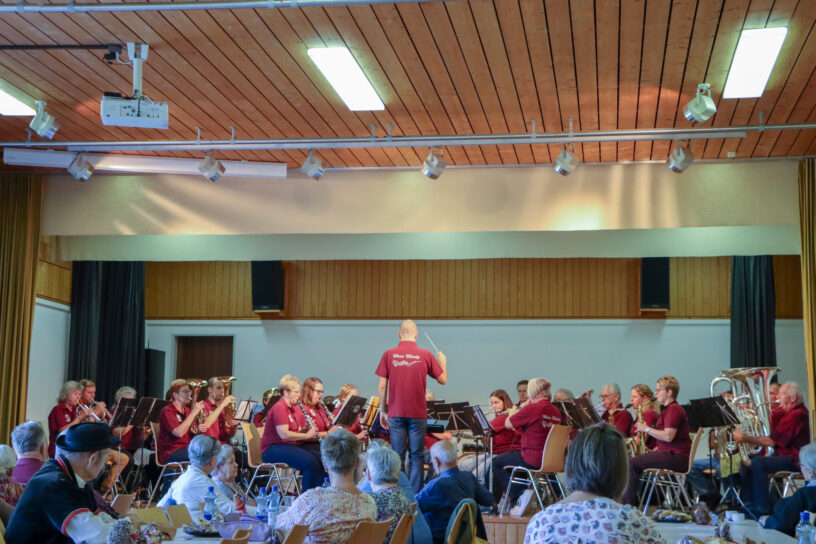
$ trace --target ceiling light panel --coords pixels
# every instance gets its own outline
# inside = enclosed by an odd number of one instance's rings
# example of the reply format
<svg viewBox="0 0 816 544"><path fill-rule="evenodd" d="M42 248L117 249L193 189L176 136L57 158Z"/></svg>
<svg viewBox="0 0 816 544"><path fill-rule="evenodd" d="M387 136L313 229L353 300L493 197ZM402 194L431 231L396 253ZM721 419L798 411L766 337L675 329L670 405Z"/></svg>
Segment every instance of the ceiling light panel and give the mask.
<svg viewBox="0 0 816 544"><path fill-rule="evenodd" d="M35 116L36 110L30 106L22 102L1 89L0 90L0 115L5 116Z"/></svg>
<svg viewBox="0 0 816 544"><path fill-rule="evenodd" d="M740 37L728 75L722 97L726 99L739 98L756 98L762 95L787 33L787 27L743 30Z"/></svg>
<svg viewBox="0 0 816 544"><path fill-rule="evenodd" d="M343 47L308 48L308 54L312 60L351 111L361 111L382 110L385 106L361 68L348 49Z"/></svg>

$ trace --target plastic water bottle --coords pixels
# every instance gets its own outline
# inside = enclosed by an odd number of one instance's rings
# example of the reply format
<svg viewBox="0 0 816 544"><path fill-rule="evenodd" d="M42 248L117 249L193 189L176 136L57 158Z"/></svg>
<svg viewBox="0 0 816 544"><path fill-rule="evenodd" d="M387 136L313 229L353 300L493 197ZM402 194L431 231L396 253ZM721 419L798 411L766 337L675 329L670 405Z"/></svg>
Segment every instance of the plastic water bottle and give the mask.
<svg viewBox="0 0 816 544"><path fill-rule="evenodd" d="M328 477L324 477L324 479L323 483L321 487L324 488L329 488L331 487L330 480Z"/></svg>
<svg viewBox="0 0 816 544"><path fill-rule="evenodd" d="M265 487L261 487L257 499L256 517L262 521L266 521L268 514L268 500Z"/></svg>
<svg viewBox="0 0 816 544"><path fill-rule="evenodd" d="M812 537L813 527L810 522L809 512L800 512L800 521L795 530L796 539L799 544L812 544Z"/></svg>
<svg viewBox="0 0 816 544"><path fill-rule="evenodd" d="M216 502L216 497L213 487L209 487L207 492L204 497L204 506L203 517L208 521L212 520L217 513Z"/></svg>
<svg viewBox="0 0 816 544"><path fill-rule="evenodd" d="M280 512L281 496L276 485L275 484L269 494L268 501L268 517L267 522L269 526L273 528L275 527L277 518Z"/></svg>

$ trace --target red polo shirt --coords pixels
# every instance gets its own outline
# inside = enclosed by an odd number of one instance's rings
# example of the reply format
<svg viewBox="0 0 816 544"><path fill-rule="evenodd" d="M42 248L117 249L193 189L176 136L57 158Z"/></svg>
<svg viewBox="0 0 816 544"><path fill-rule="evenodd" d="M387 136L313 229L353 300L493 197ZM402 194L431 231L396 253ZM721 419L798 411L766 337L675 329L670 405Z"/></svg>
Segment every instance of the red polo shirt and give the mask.
<svg viewBox="0 0 816 544"><path fill-rule="evenodd" d="M779 413L776 423L773 427L770 437L775 442L775 455L783 455L792 457L796 461L798 461L799 450L809 443L809 419L808 410L802 403L798 403L788 411Z"/></svg>
<svg viewBox="0 0 816 544"><path fill-rule="evenodd" d="M673 428L677 430L674 439L670 442L660 440L656 440L657 451L664 452L670 452L688 457L690 453L691 442L689 432L689 426L687 416L683 408L675 401L662 409L654 428L661 430L667 428Z"/></svg>
<svg viewBox="0 0 816 544"><path fill-rule="evenodd" d="M189 431L180 437L177 437L171 432L177 427L188 417L191 411L189 406L184 406L182 413L177 410L174 403L170 403L162 410L159 420L159 435L156 439L159 460L162 464L166 463L168 457L175 451L188 445L191 439Z"/></svg>
<svg viewBox="0 0 816 544"><path fill-rule="evenodd" d="M49 447L48 451L50 458L55 456L56 439L60 432L60 429L72 421L77 415L77 407L70 407L65 403L59 403L51 411L48 418L49 434Z"/></svg>
<svg viewBox="0 0 816 544"><path fill-rule="evenodd" d="M359 414L354 423L351 427L344 427L355 435L363 431L363 429L359 422L360 416ZM341 410L342 406L338 406L333 412L333 416L337 416Z"/></svg>
<svg viewBox="0 0 816 544"><path fill-rule="evenodd" d="M634 420L634 418L628 410L624 409L622 404L618 402L618 405L613 408L614 412L610 417L609 409L602 414L602 421L612 424L619 432L625 436L627 436Z"/></svg>
<svg viewBox="0 0 816 544"><path fill-rule="evenodd" d="M509 419L514 428L521 432L521 452L523 460L529 464L537 467L541 466L543 449L552 425L561 424L561 413L549 400L544 399L537 402L530 402Z"/></svg>
<svg viewBox="0 0 816 544"><path fill-rule="evenodd" d="M401 341L397 347L387 350L383 355L375 374L388 380L388 389L387 410L389 417L401 417L427 419L427 412L425 396L427 375L437 379L443 371L435 356L429 351L418 347L414 341Z"/></svg>
<svg viewBox="0 0 816 544"><path fill-rule="evenodd" d="M493 438L493 454L496 455L504 453L511 450L516 450L520 449L519 436L515 429L508 429L505 425L508 416L507 412L496 416L490 423L494 431Z"/></svg>
<svg viewBox="0 0 816 544"><path fill-rule="evenodd" d="M654 428L659 418L659 417L656 411L652 409L644 409L642 415L644 423L648 426ZM655 438L648 436L646 441L646 445L649 450L653 450L655 447ZM630 428L629 436L634 438L638 433L636 427L636 420L634 420Z"/></svg>
<svg viewBox="0 0 816 544"><path fill-rule="evenodd" d="M291 444L300 444L301 441L284 440L277 432L277 426L284 425L288 425L288 429L293 432L304 432L308 429L306 421L301 410L298 405L293 406L289 406L282 397L271 409L267 417L261 442L261 447L262 451L266 450L269 446L280 443Z"/></svg>
<svg viewBox="0 0 816 544"><path fill-rule="evenodd" d="M238 427L228 426L228 417L224 409L214 423L205 433L205 434L214 438L223 444L228 443L235 434ZM217 409L217 404L212 401L209 398L204 401L204 406L202 410L205 419Z"/></svg>
<svg viewBox="0 0 816 544"><path fill-rule="evenodd" d="M304 403L303 405L305 409L314 422L319 432L325 432L330 429L332 420L321 406L309 406Z"/></svg>
<svg viewBox="0 0 816 544"><path fill-rule="evenodd" d="M132 428L121 436L122 445L122 449L132 452L142 447L144 440L144 429L141 427L130 427Z"/></svg>

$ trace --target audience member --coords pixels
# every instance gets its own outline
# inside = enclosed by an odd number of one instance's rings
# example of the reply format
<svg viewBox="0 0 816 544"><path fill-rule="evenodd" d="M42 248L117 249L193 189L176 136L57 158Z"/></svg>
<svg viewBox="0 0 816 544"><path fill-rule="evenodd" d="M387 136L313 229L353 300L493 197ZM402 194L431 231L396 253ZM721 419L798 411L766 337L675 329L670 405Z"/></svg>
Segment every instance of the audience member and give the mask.
<svg viewBox="0 0 816 544"><path fill-rule="evenodd" d="M350 432L344 429L336 429L327 435L321 443L321 459L329 475L331 487L316 487L306 491L294 501L290 509L278 516L275 528L287 532L296 524L310 525L310 529L305 544L338 544L346 542L360 521L373 521L377 519L377 509L374 498L356 488L354 479L361 446L359 440Z"/></svg>
<svg viewBox="0 0 816 544"><path fill-rule="evenodd" d="M795 532L795 528L800 520L800 513L804 511L811 512L816 512L816 444L810 444L799 450L799 459L802 473L807 485L797 490L792 496L780 500L773 506L773 514L769 516L762 516L759 521L765 528L778 530L793 536Z"/></svg>
<svg viewBox="0 0 816 544"><path fill-rule="evenodd" d="M232 446L223 443L216 460L215 467L211 475L212 479L224 495L232 501L236 495L248 505L255 505L254 499L248 498L245 491L236 480L238 474L239 466L236 460L234 450Z"/></svg>
<svg viewBox="0 0 816 544"><path fill-rule="evenodd" d="M387 534L386 542L390 542L392 534L402 515L406 514L411 515L411 504L398 485L401 464L399 456L390 448L376 446L366 451L366 467L368 478L371 483L372 490L369 494L374 498L377 508L377 521L382 521L393 518L394 520Z"/></svg>
<svg viewBox="0 0 816 544"><path fill-rule="evenodd" d="M565 542L590 542L598 544L614 544L622 542L636 542L646 544L662 544L666 542L647 518L636 507L620 505L620 500L629 480L628 455L623 436L610 425L603 423L582 430L568 450L565 462L566 486L569 496L535 515L528 524L524 544L555 544Z"/></svg>
<svg viewBox="0 0 816 544"><path fill-rule="evenodd" d="M0 445L0 498L6 502L12 507L16 505L23 491L23 486L12 479L12 474L17 461L17 457L12 448L6 445Z"/></svg>
<svg viewBox="0 0 816 544"><path fill-rule="evenodd" d="M177 504L185 504L194 520L203 514L201 506L210 487L214 488L216 506L221 514L233 513L242 510L244 505L239 496L227 497L209 475L214 470L218 456L221 450L221 444L215 439L206 435L197 435L190 442L187 448L190 464L182 475L174 481L167 492L158 503L158 507L165 507L171 499Z"/></svg>
<svg viewBox="0 0 816 544"><path fill-rule="evenodd" d="M478 505L493 506L493 497L489 491L479 483L474 475L470 472L460 471L456 465L457 459L457 450L455 444L449 440L444 440L433 445L431 449L431 461L438 476L426 485L417 496L418 504L431 530L435 544L444 542L446 528L454 510L462 499L474 499ZM480 512L477 515L477 533L480 538L487 538Z"/></svg>
<svg viewBox="0 0 816 544"><path fill-rule="evenodd" d="M81 423L73 426L58 436L56 443L56 458L47 460L42 468L29 480L9 522L5 537L8 543L18 544L83 542L89 544L104 544L114 521L112 517L98 511L92 490L87 483L93 481L104 467L110 448L117 446L121 441L112 435L108 426L102 423Z"/></svg>
<svg viewBox="0 0 816 544"><path fill-rule="evenodd" d="M24 486L48 458L48 447L44 429L38 421L29 420L17 426L12 432L11 437L12 445L17 456L17 461L12 474L12 480Z"/></svg>
<svg viewBox="0 0 816 544"><path fill-rule="evenodd" d="M79 409L78 405L81 397L82 389L81 385L75 381L67 381L62 386L57 399L57 405L53 407L48 417L49 437L49 447L48 451L49 457L55 456L56 437L63 431L70 427L81 423L91 412L91 408Z"/></svg>

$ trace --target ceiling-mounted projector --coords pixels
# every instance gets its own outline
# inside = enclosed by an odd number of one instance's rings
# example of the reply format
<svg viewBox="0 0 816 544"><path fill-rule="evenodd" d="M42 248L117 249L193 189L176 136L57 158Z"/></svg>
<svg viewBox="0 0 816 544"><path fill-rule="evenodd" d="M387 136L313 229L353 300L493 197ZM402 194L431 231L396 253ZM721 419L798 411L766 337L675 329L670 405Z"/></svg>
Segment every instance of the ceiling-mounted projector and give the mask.
<svg viewBox="0 0 816 544"><path fill-rule="evenodd" d="M133 66L133 92L131 97L127 97L117 92L105 92L101 102L100 114L103 125L114 126L168 129L169 113L167 102L155 102L151 100L142 93L142 66L148 55L148 45L129 42L127 45L129 58Z"/></svg>

